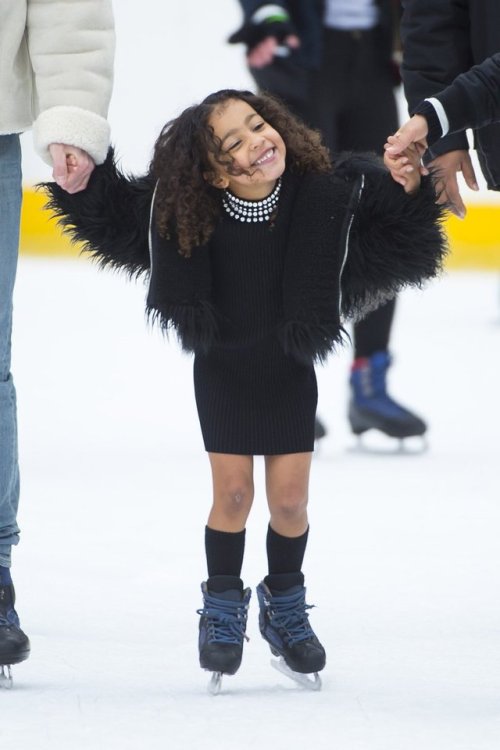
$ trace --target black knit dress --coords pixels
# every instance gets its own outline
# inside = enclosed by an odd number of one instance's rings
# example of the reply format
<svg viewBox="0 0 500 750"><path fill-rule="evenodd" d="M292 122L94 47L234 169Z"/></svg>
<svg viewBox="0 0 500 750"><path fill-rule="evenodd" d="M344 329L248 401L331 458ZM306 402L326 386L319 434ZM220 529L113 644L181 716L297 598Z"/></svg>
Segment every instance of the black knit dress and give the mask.
<svg viewBox="0 0 500 750"><path fill-rule="evenodd" d="M283 320L283 276L288 234L295 191L294 181L284 175L276 218L271 222L246 224L224 213L211 239L210 246L213 304L221 320L221 340L206 354L196 353L194 364L194 382L197 407L206 451L211 452L246 455L269 455L312 451L314 447L314 422L317 403L317 384L313 365L301 364L285 353L276 335L278 324Z"/></svg>

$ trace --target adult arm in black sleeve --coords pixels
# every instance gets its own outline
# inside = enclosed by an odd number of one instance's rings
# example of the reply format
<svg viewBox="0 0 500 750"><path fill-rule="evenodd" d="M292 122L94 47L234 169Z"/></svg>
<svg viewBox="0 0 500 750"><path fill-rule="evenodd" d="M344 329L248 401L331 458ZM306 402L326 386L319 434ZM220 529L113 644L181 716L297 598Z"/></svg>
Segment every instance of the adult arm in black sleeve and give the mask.
<svg viewBox="0 0 500 750"><path fill-rule="evenodd" d="M468 0L403 0L403 13L401 23L401 34L403 51L402 74L405 95L408 102L410 115L414 113L415 107L423 100L436 95L453 82L458 75L469 70L473 62L471 50ZM469 146L465 133L455 133L442 138L432 149L429 155L431 159L441 154L458 150L468 150Z"/></svg>
<svg viewBox="0 0 500 750"><path fill-rule="evenodd" d="M440 92L460 74L469 70L473 63L470 33L470 0L403 0L402 35L403 57L402 73L406 96L412 113L417 103ZM457 174L461 172L468 186L477 190L477 183L470 155L468 142L465 131L448 135L434 143L424 156L424 163L439 172L438 201L446 203L454 213L463 218L466 212L457 181Z"/></svg>
<svg viewBox="0 0 500 750"><path fill-rule="evenodd" d="M500 52L499 52L457 77L453 83L434 97L442 107L445 118L444 126L451 133L464 130L468 128L479 128L500 121ZM422 112L422 104L415 109L414 113ZM429 138L428 143L434 142Z"/></svg>

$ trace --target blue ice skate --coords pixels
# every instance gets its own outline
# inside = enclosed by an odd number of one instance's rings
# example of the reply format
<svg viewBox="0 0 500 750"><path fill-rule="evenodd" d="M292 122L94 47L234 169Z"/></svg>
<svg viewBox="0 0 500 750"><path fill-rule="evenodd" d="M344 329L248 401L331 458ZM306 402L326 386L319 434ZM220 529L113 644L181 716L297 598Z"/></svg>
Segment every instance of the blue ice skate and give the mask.
<svg viewBox="0 0 500 750"><path fill-rule="evenodd" d="M396 438L402 441L406 438L423 436L427 429L425 422L419 417L392 399L387 393L386 378L388 369L391 363L390 355L385 351L379 351L368 357L359 359L355 362L350 376L351 396L348 413L348 417L353 433L359 436L371 429L377 430L392 438Z"/></svg>
<svg viewBox="0 0 500 750"><path fill-rule="evenodd" d="M273 666L303 686L315 690L320 689L321 683L318 673L324 668L326 661L325 651L310 625L307 610L313 608L305 602L305 590L302 574L298 574L301 582L283 591L269 588L265 580L258 585L257 592L260 607L259 626L262 637L267 641L274 656L282 657L278 662L270 662ZM278 576L272 576L275 581ZM313 678L306 676L312 674Z"/></svg>
<svg viewBox="0 0 500 750"><path fill-rule="evenodd" d="M245 633L246 629L248 608L251 595L250 589L244 589L241 579L231 576L215 576L202 583L203 608L197 611L200 616L199 631L199 652L200 666L213 673L208 689L214 694L220 691L222 674L235 675L241 664L244 640L248 639ZM222 586L224 590L218 591Z"/></svg>

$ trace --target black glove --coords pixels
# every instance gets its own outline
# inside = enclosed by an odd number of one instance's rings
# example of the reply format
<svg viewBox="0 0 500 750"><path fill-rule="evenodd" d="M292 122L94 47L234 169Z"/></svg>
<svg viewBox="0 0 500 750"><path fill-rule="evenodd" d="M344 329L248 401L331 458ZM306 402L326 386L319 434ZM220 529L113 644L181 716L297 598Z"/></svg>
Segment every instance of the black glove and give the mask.
<svg viewBox="0 0 500 750"><path fill-rule="evenodd" d="M237 31L230 36L228 40L230 44L245 43L249 51L251 50L266 38L273 37L277 39L278 43L283 43L288 36L297 34L295 30L288 18L284 15L283 20L277 20L271 17L269 21L265 20L257 24L250 21L246 23Z"/></svg>

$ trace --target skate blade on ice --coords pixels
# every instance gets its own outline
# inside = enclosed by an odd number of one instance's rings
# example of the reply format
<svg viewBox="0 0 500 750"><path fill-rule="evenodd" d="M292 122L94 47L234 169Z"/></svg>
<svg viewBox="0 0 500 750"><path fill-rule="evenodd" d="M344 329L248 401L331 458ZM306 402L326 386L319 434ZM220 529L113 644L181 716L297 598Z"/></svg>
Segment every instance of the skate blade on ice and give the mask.
<svg viewBox="0 0 500 750"><path fill-rule="evenodd" d="M321 679L318 673L316 672L311 675L300 673L291 670L282 657L278 659L271 659L270 663L273 668L285 675L301 686L308 690L314 691L318 691L321 689L322 685Z"/></svg>
<svg viewBox="0 0 500 750"><path fill-rule="evenodd" d="M0 688L9 689L13 688L13 680L10 666L0 666Z"/></svg>
<svg viewBox="0 0 500 750"><path fill-rule="evenodd" d="M223 672L213 672L211 676L210 680L208 684L208 692L212 695L217 695L220 693L222 685L222 680Z"/></svg>
<svg viewBox="0 0 500 750"><path fill-rule="evenodd" d="M347 450L353 453L375 455L382 455L393 456L398 455L409 456L420 455L427 451L429 447L428 441L424 435L401 438L391 437L375 431L370 431L372 434L365 433L358 436L355 444Z"/></svg>

